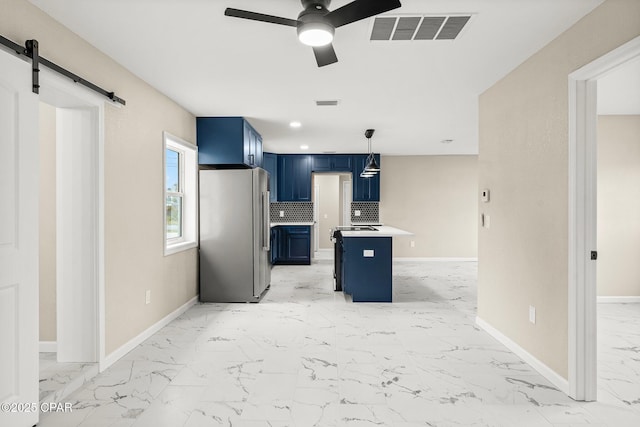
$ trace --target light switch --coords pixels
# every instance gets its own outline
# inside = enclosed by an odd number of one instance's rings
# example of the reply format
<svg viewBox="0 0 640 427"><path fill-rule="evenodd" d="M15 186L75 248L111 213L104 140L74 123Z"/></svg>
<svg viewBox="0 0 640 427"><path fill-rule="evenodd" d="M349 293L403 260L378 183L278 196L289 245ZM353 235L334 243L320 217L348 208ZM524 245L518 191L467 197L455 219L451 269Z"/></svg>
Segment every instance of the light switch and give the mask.
<svg viewBox="0 0 640 427"><path fill-rule="evenodd" d="M375 255L375 254L374 250L363 250L363 257L374 257Z"/></svg>
<svg viewBox="0 0 640 427"><path fill-rule="evenodd" d="M328 218L328 214L324 214L324 219L327 219Z"/></svg>
<svg viewBox="0 0 640 427"><path fill-rule="evenodd" d="M537 323L536 322L536 309L534 306L530 305L529 308L529 321L533 324Z"/></svg>
<svg viewBox="0 0 640 427"><path fill-rule="evenodd" d="M481 197L483 202L489 202L490 198L490 193L489 189L483 189L481 192Z"/></svg>

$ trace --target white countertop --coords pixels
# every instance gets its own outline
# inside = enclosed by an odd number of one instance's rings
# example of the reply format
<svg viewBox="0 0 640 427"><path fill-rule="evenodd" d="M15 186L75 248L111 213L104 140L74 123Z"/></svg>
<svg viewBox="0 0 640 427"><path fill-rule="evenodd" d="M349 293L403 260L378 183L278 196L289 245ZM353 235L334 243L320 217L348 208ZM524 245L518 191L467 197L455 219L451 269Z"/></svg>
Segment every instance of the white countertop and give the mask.
<svg viewBox="0 0 640 427"><path fill-rule="evenodd" d="M342 231L343 237L387 237L406 236L413 235L413 233L393 227L389 226L373 226L378 231L361 230L363 231Z"/></svg>
<svg viewBox="0 0 640 427"><path fill-rule="evenodd" d="M270 225L271 227L282 226L313 226L315 222L271 222Z"/></svg>

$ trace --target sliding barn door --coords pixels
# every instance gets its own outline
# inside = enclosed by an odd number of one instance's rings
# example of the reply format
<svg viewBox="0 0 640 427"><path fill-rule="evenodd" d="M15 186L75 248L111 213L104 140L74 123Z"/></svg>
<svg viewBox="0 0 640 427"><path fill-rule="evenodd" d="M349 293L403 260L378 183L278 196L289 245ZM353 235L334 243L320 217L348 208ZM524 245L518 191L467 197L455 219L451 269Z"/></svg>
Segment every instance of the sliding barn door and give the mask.
<svg viewBox="0 0 640 427"><path fill-rule="evenodd" d="M31 90L31 65L0 49L0 401L2 405L0 412L0 426L30 427L38 422L38 315L38 176L39 172L38 149L38 98Z"/></svg>

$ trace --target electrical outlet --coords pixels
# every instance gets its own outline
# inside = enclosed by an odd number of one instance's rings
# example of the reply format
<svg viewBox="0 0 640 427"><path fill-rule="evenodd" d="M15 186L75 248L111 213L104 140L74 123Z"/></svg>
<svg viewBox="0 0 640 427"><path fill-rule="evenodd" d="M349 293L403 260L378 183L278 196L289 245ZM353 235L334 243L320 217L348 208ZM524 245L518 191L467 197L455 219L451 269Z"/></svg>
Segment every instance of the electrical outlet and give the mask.
<svg viewBox="0 0 640 427"><path fill-rule="evenodd" d="M145 294L145 302L147 305L151 303L151 290L147 290Z"/></svg>
<svg viewBox="0 0 640 427"><path fill-rule="evenodd" d="M537 323L536 322L536 309L535 307L530 305L529 308L529 321L533 324Z"/></svg>
<svg viewBox="0 0 640 427"><path fill-rule="evenodd" d="M411 240L413 241L410 241L410 247L414 248L415 246L415 241Z"/></svg>
<svg viewBox="0 0 640 427"><path fill-rule="evenodd" d="M361 211L359 210L355 210L354 212L354 216L361 216Z"/></svg>
<svg viewBox="0 0 640 427"><path fill-rule="evenodd" d="M284 212L285 211L281 210L279 212L279 217L284 217Z"/></svg>

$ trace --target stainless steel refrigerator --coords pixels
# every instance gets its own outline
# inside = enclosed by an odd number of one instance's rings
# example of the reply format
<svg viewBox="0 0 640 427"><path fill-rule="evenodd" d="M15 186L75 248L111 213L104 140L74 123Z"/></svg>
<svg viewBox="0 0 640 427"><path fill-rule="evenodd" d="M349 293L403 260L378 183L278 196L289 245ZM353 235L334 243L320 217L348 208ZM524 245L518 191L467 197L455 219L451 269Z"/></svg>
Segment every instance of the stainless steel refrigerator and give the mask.
<svg viewBox="0 0 640 427"><path fill-rule="evenodd" d="M259 302L270 284L270 220L268 182L268 174L264 169L256 168L252 169L200 170L199 183L200 259L200 300L204 302Z"/></svg>

